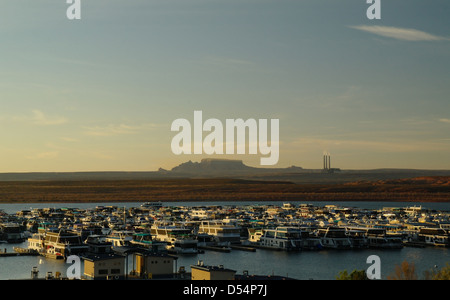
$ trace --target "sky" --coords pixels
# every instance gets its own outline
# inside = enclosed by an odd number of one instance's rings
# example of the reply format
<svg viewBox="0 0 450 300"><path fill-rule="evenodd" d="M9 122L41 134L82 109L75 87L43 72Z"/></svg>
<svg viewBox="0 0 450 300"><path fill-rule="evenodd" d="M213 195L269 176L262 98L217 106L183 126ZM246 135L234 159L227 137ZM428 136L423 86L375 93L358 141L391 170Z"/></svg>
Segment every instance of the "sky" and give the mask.
<svg viewBox="0 0 450 300"><path fill-rule="evenodd" d="M322 156L325 150L331 154L333 167L344 169L409 168L426 169L450 169L450 3L445 0L381 0L381 19L368 20L366 13L370 5L361 0L81 0L81 20L68 20L66 12L70 5L63 0L0 0L0 140L1 172L142 171L154 171L161 167L167 169L189 160L198 161L204 158L242 159L245 164L259 167L261 155L175 155L171 150L171 142L176 133L170 130L173 120L184 118L193 123L194 111L202 110L203 119L279 119L279 161L273 167L299 166L314 169L322 168Z"/></svg>

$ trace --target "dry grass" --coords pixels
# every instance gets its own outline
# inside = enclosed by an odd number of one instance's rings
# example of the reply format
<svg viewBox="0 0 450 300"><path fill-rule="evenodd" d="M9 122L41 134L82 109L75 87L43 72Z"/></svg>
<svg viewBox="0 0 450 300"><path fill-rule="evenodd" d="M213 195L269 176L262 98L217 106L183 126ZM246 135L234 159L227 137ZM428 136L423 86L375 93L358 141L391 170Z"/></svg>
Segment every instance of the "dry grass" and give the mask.
<svg viewBox="0 0 450 300"><path fill-rule="evenodd" d="M167 179L163 180L102 180L80 181L32 181L0 182L0 203L35 202L133 202L159 200L164 201L321 201L422 201L446 202L450 201L450 187L446 185L439 185L422 183L418 184L403 184L398 182L381 184L375 184L364 182L356 184L294 184L289 182L271 181L254 181L234 179Z"/></svg>

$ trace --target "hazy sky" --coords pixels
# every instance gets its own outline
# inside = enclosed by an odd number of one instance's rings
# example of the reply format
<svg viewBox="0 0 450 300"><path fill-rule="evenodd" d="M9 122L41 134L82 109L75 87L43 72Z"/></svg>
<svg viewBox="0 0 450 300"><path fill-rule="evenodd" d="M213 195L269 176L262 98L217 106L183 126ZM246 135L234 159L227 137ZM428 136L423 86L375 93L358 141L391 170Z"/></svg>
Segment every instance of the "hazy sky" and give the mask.
<svg viewBox="0 0 450 300"><path fill-rule="evenodd" d="M173 155L170 143L175 134L169 129L174 119L183 118L193 121L193 110L203 110L203 118L280 119L280 158L276 167L299 166L306 168L322 168L322 151L331 152L333 166L345 169L398 168L450 169L450 4L448 0L381 0L381 20L370 20L365 16L369 4L361 0L81 0L81 20L67 20L65 0L0 0L0 138L1 172L47 171L155 170L161 167L169 169L188 160L198 161L207 155ZM260 155L214 156L241 159L248 165L259 166Z"/></svg>

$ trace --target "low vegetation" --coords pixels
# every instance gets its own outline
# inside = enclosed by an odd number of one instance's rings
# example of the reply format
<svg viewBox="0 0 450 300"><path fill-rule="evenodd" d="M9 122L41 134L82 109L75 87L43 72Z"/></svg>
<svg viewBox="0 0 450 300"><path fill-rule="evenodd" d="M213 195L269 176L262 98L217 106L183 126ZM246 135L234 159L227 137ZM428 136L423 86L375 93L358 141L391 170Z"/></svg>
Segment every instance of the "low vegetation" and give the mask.
<svg viewBox="0 0 450 300"><path fill-rule="evenodd" d="M415 264L404 261L400 265L396 265L393 272L387 276L387 280L450 280L450 263L448 263L442 268L435 267L423 273L423 277L419 277L416 270ZM336 278L338 280L368 280L365 270L355 270L350 273L346 270L340 272Z"/></svg>
<svg viewBox="0 0 450 300"><path fill-rule="evenodd" d="M60 181L0 181L0 203L35 202L105 202L174 201L421 201L446 202L450 201L450 186L441 177L438 181L413 181L363 182L348 184L295 184L290 182L231 179L183 179L127 180L82 180Z"/></svg>

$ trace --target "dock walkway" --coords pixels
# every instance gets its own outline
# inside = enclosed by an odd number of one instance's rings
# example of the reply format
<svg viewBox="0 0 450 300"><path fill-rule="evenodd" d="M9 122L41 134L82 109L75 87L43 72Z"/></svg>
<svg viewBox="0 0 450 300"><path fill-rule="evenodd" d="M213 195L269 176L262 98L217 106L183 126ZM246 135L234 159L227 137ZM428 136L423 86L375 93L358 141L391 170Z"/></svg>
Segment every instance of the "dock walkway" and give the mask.
<svg viewBox="0 0 450 300"><path fill-rule="evenodd" d="M7 252L6 248L4 249L0 249L0 257L23 256L37 256L40 254L36 251L34 251L29 249L17 247L14 247L14 252Z"/></svg>

